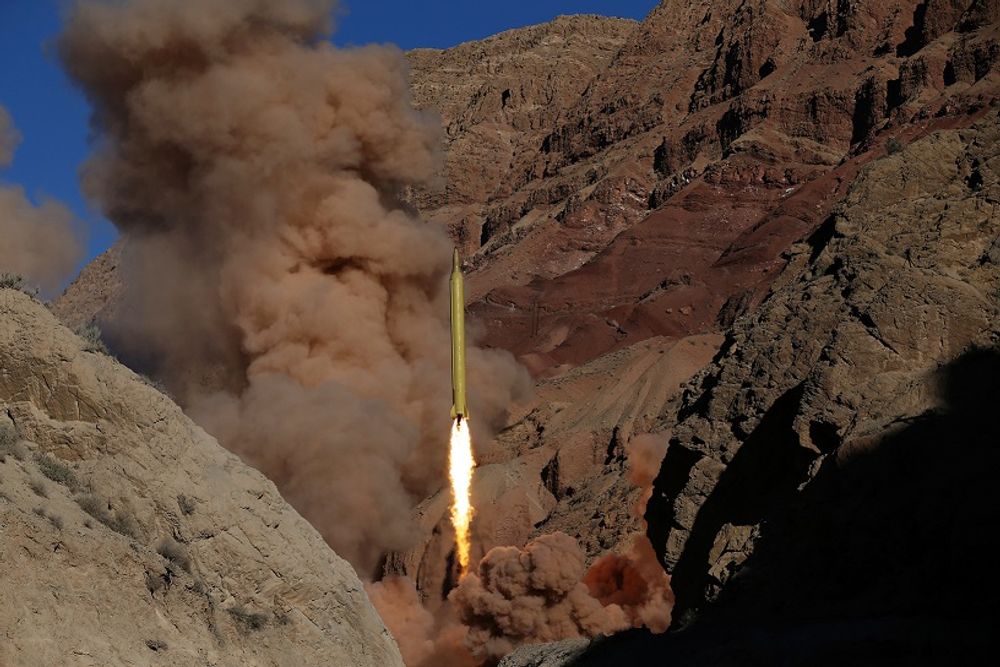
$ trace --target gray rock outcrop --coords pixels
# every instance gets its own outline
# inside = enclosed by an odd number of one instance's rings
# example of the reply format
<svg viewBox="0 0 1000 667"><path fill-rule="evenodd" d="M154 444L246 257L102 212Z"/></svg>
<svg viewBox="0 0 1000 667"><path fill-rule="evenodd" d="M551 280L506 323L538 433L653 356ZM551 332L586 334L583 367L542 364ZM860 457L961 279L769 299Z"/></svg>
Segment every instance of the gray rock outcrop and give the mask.
<svg viewBox="0 0 1000 667"><path fill-rule="evenodd" d="M228 452L182 414L180 408L138 376L62 326L43 306L20 292L4 288L0 293L0 630L0 664L9 667L49 665L292 666L403 666L398 649L367 597L352 567L329 549L316 531L281 498L272 483Z"/></svg>

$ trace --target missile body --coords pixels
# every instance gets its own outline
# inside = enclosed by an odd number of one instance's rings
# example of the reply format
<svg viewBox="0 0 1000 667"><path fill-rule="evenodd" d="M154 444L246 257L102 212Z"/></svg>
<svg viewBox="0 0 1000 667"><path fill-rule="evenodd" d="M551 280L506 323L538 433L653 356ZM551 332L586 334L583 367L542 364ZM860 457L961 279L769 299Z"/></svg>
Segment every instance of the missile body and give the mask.
<svg viewBox="0 0 1000 667"><path fill-rule="evenodd" d="M465 308L464 295L464 279L461 270L459 254L457 248L453 255L453 263L450 280L451 359L453 403L451 413L452 419L468 420L468 413L466 398L465 328L464 321Z"/></svg>

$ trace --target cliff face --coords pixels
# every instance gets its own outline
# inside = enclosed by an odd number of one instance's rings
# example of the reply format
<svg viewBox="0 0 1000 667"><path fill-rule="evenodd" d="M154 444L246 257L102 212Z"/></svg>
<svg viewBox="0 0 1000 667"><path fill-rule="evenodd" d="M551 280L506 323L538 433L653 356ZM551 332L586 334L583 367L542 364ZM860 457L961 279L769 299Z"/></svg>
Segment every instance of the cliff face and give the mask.
<svg viewBox="0 0 1000 667"><path fill-rule="evenodd" d="M862 173L909 144L942 129L967 126L986 116L1000 84L990 44L997 44L997 15L991 6L976 2L960 9L904 3L663 3L628 34L622 47L568 108L558 103L556 122L537 149L541 166L510 191L498 189L482 203L482 228L471 228L438 202L432 214L449 223L469 250L478 235L484 244L471 258L470 293L487 341L514 350L542 379L535 403L481 456L479 547L523 542L529 535L560 529L580 539L591 559L621 544L642 525L629 515L636 491L623 475L625 445L633 434L655 427L646 415L651 403L663 406L658 429L670 434L677 414L676 385L715 351L715 343L699 333L725 330L760 305L775 280L799 268L808 247L797 243L816 234ZM389 563L391 570L411 573L428 592L440 589L446 552L445 499L437 498L419 509L431 541ZM673 529L662 497L650 517L654 538L671 570L677 565L686 528ZM470 174L476 160L452 139L448 169ZM757 365L734 369L731 384L759 394ZM727 564L741 545L749 549L753 531L745 528L715 555ZM817 302L825 327L837 332L845 312ZM725 432L726 419L745 420L738 405L712 423ZM813 429L821 441L838 427L821 421ZM648 362L649 351L666 355L666 369ZM975 75L965 53L984 54ZM458 61L457 53L437 51L438 62ZM445 114L449 134L462 135L462 125L449 122ZM498 212L511 216L508 225L493 226ZM688 514L691 522L699 504L682 500ZM779 331L773 328L759 334L767 341ZM860 400L851 408L862 412L869 407ZM711 433L693 437L718 443ZM916 179L926 166L914 165Z"/></svg>
<svg viewBox="0 0 1000 667"><path fill-rule="evenodd" d="M476 267L469 281L473 311L486 326L486 342L515 351L536 374L552 374L654 335L682 336L723 327L758 303L784 264L780 253L823 221L865 163L884 153L890 138L904 144L940 126L968 124L997 91L998 11L994 3L921 3L909 1L851 3L740 1L721 2L663 1L642 24L621 33L625 41L609 60L592 57L609 42L562 42L563 58L550 60L553 69L524 66L518 102L544 106L544 132L503 119L506 84L475 98L476 113L497 119L492 125L454 122L454 100L427 93L420 98L427 107L444 109L449 136L448 173L478 182L476 208L451 209L466 198L446 189L425 212L451 226ZM472 149L513 133L521 143L510 171L482 171L495 162ZM555 97L538 89L554 75L575 88ZM436 54L438 65L463 62L463 55L456 50ZM417 64L413 87L425 91L427 73ZM574 83L594 71L585 85Z"/></svg>
<svg viewBox="0 0 1000 667"><path fill-rule="evenodd" d="M504 667L614 664L627 658L639 664L706 665L781 664L939 664L942 658L963 663L988 654L997 617L995 580L981 576L985 556L997 550L1000 496L992 477L1000 458L1000 425L993 416L1000 386L1000 118L994 108L973 128L937 132L867 166L832 216L814 234L788 252L788 263L755 313L739 318L727 332L719 353L660 416L658 428L670 438L647 510L648 534L671 577L676 632L658 636L635 630L592 645L572 641L514 652L501 663Z"/></svg>
<svg viewBox="0 0 1000 667"><path fill-rule="evenodd" d="M136 375L60 325L44 307L18 291L0 289L0 589L1 665L144 665L403 665L398 651L349 564L330 551L316 531L282 500L272 483L227 452L182 414L178 407Z"/></svg>
<svg viewBox="0 0 1000 667"><path fill-rule="evenodd" d="M774 618L971 618L975 624L992 615L983 602L996 585L975 582L978 558L996 546L998 494L989 477L999 460L1000 429L989 408L1000 396L1000 209L1000 118L995 110L972 129L938 132L867 168L837 211L807 242L792 248L790 263L756 313L735 323L719 354L685 393L678 412L663 416L673 433L649 509L650 535L670 572L679 610L695 610L716 599L723 614L746 608ZM954 629L944 624L934 631L946 634Z"/></svg>

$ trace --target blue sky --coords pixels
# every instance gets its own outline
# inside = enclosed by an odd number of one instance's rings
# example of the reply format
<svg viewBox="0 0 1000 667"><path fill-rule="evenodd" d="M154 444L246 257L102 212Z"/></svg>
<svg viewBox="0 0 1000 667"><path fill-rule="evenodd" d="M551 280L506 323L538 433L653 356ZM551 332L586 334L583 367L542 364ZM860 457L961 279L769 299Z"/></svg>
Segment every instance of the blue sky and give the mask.
<svg viewBox="0 0 1000 667"><path fill-rule="evenodd" d="M21 184L35 201L46 195L68 204L85 225L88 242L88 260L108 247L116 237L114 227L87 206L78 188L77 170L88 154L88 107L83 97L67 82L49 46L59 31L62 0L0 0L0 104L8 109L23 138L12 166L0 172L1 181ZM453 0L342 0L334 42L343 45L391 42L405 49L420 47L445 47L491 35L499 31L545 21L561 14L592 13L641 19L656 4L656 0L546 0L487 3Z"/></svg>

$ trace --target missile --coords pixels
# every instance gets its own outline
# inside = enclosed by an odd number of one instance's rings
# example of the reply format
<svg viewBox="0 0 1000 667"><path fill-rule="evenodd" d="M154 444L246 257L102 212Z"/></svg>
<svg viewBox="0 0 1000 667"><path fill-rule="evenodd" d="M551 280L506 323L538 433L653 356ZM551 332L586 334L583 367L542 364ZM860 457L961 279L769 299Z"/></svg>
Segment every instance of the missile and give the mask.
<svg viewBox="0 0 1000 667"><path fill-rule="evenodd" d="M453 263L450 279L450 303L452 392L453 401L451 415L453 419L468 420L468 412L466 400L465 328L464 321L465 308L464 293L464 280L460 264L459 251L455 249L453 255Z"/></svg>

